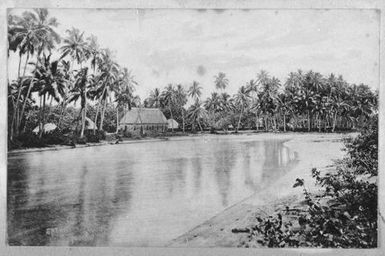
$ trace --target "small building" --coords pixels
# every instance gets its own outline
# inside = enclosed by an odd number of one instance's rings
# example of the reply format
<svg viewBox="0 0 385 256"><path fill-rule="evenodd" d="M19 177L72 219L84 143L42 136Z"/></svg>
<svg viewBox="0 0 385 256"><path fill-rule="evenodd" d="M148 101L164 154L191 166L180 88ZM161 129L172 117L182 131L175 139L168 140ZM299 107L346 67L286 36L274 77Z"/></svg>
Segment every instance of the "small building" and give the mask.
<svg viewBox="0 0 385 256"><path fill-rule="evenodd" d="M45 125L44 123L43 129L44 133L50 133L56 129L58 127L53 123L46 123ZM37 134L38 134L40 130L39 127L40 126L38 126L33 129L32 133Z"/></svg>
<svg viewBox="0 0 385 256"><path fill-rule="evenodd" d="M169 119L167 120L168 124L168 129L178 129L179 127L178 121L177 123L174 119Z"/></svg>
<svg viewBox="0 0 385 256"><path fill-rule="evenodd" d="M92 130L97 129L96 125L95 124L90 118L86 117L85 122L85 130Z"/></svg>
<svg viewBox="0 0 385 256"><path fill-rule="evenodd" d="M125 112L119 122L119 132L125 133L145 135L143 134L153 134L167 132L168 122L164 115L159 109L155 108L133 108Z"/></svg>

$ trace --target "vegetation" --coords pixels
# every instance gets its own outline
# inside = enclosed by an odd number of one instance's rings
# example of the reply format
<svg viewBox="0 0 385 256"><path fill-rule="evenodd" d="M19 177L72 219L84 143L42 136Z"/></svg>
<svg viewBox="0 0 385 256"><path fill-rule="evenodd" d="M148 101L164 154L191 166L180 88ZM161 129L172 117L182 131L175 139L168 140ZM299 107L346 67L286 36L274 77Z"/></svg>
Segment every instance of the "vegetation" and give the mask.
<svg viewBox="0 0 385 256"><path fill-rule="evenodd" d="M17 77L8 84L8 125L10 145L31 133L35 126L39 127L38 138L42 139L46 135L44 124L51 122L55 123L60 131L67 131L77 122L75 136L83 139L86 135L87 118L91 118L96 125L92 132L103 131L117 132L120 113L134 106L160 108L167 118L175 119L179 123L182 130L191 132L209 130L214 133L218 130L235 130L250 129L270 131L310 131L329 132L358 129L369 120L371 115L377 111L377 94L364 84L349 84L342 77L332 74L325 76L313 71L304 72L300 70L290 73L284 83L262 70L253 79L241 86L236 94L231 96L225 90L231 84L225 73L219 72L213 79L213 91L207 99L202 99L202 85L197 81L193 81L191 85L169 84L163 89L155 88L143 102L135 93L136 81L130 71L117 63L110 49L100 47L94 35L88 35L76 28L71 28L62 36L57 34L58 20L49 16L47 9L35 9L31 11L26 11L19 15L8 15L8 30L9 52L17 52L19 59ZM114 124L106 125L112 117L116 118ZM52 112L59 113L57 118L50 118ZM70 126L68 121L63 121L71 116ZM57 60L52 56L60 56ZM34 114L38 109L39 115ZM80 106L75 105L80 101Z"/></svg>
<svg viewBox="0 0 385 256"><path fill-rule="evenodd" d="M315 167L312 172L313 177L322 190L319 194L312 194L306 188L303 179L297 178L294 187L303 187L305 198L305 207L301 210L287 207L285 211L279 212L276 217L258 218L255 226L250 229L250 243L245 246L249 246L258 243L270 247L314 247L371 248L377 246L377 184L376 184L378 169L378 116L374 116L369 124L365 126L359 136L345 141L347 155L342 161L338 162L336 172L322 175ZM293 211L298 212L293 220L289 217Z"/></svg>

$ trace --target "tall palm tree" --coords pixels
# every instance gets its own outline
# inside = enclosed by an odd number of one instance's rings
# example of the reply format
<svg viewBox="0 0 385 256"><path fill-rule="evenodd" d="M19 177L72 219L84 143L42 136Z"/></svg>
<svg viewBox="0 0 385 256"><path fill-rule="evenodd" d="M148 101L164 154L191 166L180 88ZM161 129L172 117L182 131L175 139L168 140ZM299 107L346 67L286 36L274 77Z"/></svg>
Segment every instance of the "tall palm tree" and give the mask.
<svg viewBox="0 0 385 256"><path fill-rule="evenodd" d="M187 116L192 122L193 126L194 126L196 122L200 128L201 131L203 131L202 125L201 124L201 120L204 120L207 116L207 112L203 106L203 104L198 100L196 100L194 104L190 106L190 107L187 112Z"/></svg>
<svg viewBox="0 0 385 256"><path fill-rule="evenodd" d="M156 108L162 108L164 104L163 103L163 98L161 94L161 92L159 88L155 88L155 89L151 91L149 96L146 100L146 103L147 101L149 107Z"/></svg>
<svg viewBox="0 0 385 256"><path fill-rule="evenodd" d="M225 73L221 72L220 71L216 77L215 75L215 81L214 81L216 89L220 89L225 90L229 83L229 80L227 78Z"/></svg>
<svg viewBox="0 0 385 256"><path fill-rule="evenodd" d="M186 111L184 107L187 102L187 93L184 88L181 84L179 84L176 86L175 93L175 97L176 105L180 112L181 112L182 120L182 129L184 133L185 131L185 117Z"/></svg>
<svg viewBox="0 0 385 256"><path fill-rule="evenodd" d="M131 73L126 69L128 68L123 68L119 75L117 83L115 83L114 91L115 95L115 100L117 104L116 111L117 125L116 132L118 132L119 120L119 107L122 107L124 109L131 109L131 106L138 103L134 101L137 100L133 94L134 93L135 85L137 85L137 83ZM140 98L139 101L140 103Z"/></svg>
<svg viewBox="0 0 385 256"><path fill-rule="evenodd" d="M193 81L192 85L191 86L188 91L188 95L194 100L199 100L201 96L202 92L202 88L197 81Z"/></svg>
<svg viewBox="0 0 385 256"><path fill-rule="evenodd" d="M72 28L71 30L66 30L67 36L63 41L64 45L59 48L59 49L62 53L61 59L66 57L68 54L72 60L77 62L81 69L82 67L82 63L86 61L89 58L90 54L90 49L88 44L84 37L84 32L82 32L78 29L73 27Z"/></svg>
<svg viewBox="0 0 385 256"><path fill-rule="evenodd" d="M54 61L50 61L51 55L46 56L43 53L43 56L37 68L38 68L35 76L36 80L36 85L39 91L39 96L43 97L43 104L40 109L39 136L41 138L44 132L45 116L46 98L51 96L51 102L53 99L58 103L60 99L60 95L62 95L68 82L65 77L64 73L63 73L58 60Z"/></svg>
<svg viewBox="0 0 385 256"><path fill-rule="evenodd" d="M89 78L82 76L88 76L88 69L83 69L82 64L87 61L90 55L89 48L87 43L84 38L84 32L80 32L80 30L75 28L70 29L72 30L66 30L67 36L64 40L63 45L59 49L62 53L61 60L67 56L71 57L72 61L76 61L80 68L76 75L77 79L75 83L81 84L83 84L78 81L85 81ZM82 101L81 114L82 119L81 138L84 136L84 131L85 127L87 108L86 110L87 102L87 96L88 92L87 91L88 87L84 85L83 87L84 91L80 91L85 95L81 96Z"/></svg>
<svg viewBox="0 0 385 256"><path fill-rule="evenodd" d="M164 102L166 106L168 106L170 112L171 118L172 119L174 119L173 114L172 108L175 103L176 99L176 95L174 87L172 84L168 84L170 85L166 86L164 92L163 90L162 97ZM174 132L173 126L172 128L172 132Z"/></svg>
<svg viewBox="0 0 385 256"><path fill-rule="evenodd" d="M244 86L241 86L238 91L236 95L234 96L235 104L240 108L240 112L236 130L235 132L237 133L240 127L242 117L245 110L245 108L247 108L250 102L250 98L248 89Z"/></svg>
<svg viewBox="0 0 385 256"><path fill-rule="evenodd" d="M26 31L20 35L23 39L21 46L25 47L26 51L32 54L37 53L34 72L38 71L36 67L37 67L38 61L42 53L47 50L50 51L52 50L54 46L60 42L60 37L54 29L59 25L55 17L49 17L48 9L34 9L33 12L24 12L22 16L25 21ZM16 122L16 131L18 134L20 127L22 117L23 118L26 106L35 80L31 79L23 104L19 118ZM35 77L35 73L31 76ZM27 31L31 33L25 32Z"/></svg>
<svg viewBox="0 0 385 256"><path fill-rule="evenodd" d="M103 130L103 124L107 102L119 81L120 68L118 64L112 59L112 52L108 49L102 49L101 56L98 60L98 65L100 73L97 78L98 83L97 84L98 87L97 90L99 92L98 96L100 103L105 102L102 108L101 119L99 130Z"/></svg>
<svg viewBox="0 0 385 256"><path fill-rule="evenodd" d="M88 68L86 67L81 69L76 73L75 78L75 82L73 87L70 92L70 97L69 95L68 101L69 103L78 101L80 98L81 104L81 109L80 111L82 123L81 124L81 129L80 138L84 137L85 126L86 116L86 112L84 111L86 107L86 102L87 102L86 98L88 97L87 93L87 89L93 82L91 81L92 77L88 75Z"/></svg>

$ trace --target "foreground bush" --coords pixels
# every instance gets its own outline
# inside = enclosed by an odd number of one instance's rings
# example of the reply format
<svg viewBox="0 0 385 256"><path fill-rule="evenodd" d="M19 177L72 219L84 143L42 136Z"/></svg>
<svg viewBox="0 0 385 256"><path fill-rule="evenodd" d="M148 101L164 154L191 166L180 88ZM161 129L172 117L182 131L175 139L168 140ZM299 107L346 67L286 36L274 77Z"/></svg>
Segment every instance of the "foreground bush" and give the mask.
<svg viewBox="0 0 385 256"><path fill-rule="evenodd" d="M316 182L322 189L321 193L316 195L311 194L306 188L303 179L297 178L293 187L303 187L305 198L305 205L303 209L291 209L287 206L286 211L279 212L276 217L258 218L255 226L249 229L251 241L270 247L330 247L353 248L371 248L377 246L377 191L376 178L378 171L378 138L378 120L376 116L355 139L350 139L345 141L347 157L338 163L336 172L323 175L315 169L312 170L312 175ZM292 211L297 212L294 220L287 217Z"/></svg>

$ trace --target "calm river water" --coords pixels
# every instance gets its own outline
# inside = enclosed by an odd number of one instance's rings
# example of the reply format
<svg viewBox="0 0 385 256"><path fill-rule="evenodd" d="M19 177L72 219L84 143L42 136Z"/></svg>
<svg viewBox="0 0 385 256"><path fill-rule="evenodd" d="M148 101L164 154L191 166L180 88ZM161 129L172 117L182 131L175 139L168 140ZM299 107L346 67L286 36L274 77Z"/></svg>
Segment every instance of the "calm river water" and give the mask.
<svg viewBox="0 0 385 256"><path fill-rule="evenodd" d="M179 236L235 203L268 186L274 185L274 181L294 167L297 161L294 153L279 140L258 140L252 136L203 136L205 137L177 138L168 141L113 145L65 150L27 153L8 156L8 239L10 245L119 246L160 246Z"/></svg>

